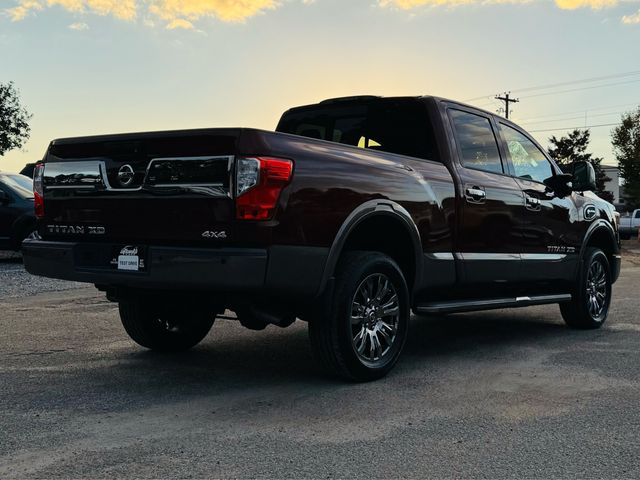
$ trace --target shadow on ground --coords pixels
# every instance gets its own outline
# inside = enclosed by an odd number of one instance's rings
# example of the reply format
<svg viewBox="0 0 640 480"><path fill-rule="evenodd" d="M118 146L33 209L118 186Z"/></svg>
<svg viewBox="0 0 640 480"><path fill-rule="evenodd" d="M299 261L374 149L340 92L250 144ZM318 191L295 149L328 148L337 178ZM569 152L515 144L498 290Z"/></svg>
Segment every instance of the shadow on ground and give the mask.
<svg viewBox="0 0 640 480"><path fill-rule="evenodd" d="M51 405L51 396L61 395L60 400L77 402L80 408L90 410L101 407L103 397L111 397L110 409L129 408L130 403L150 404L186 400L191 396L220 395L246 390L281 388L300 394L316 389L320 391L350 389L350 384L325 375L315 364L307 338L306 325L302 323L286 330L271 328L266 332L249 332L230 320L216 323L209 337L199 346L189 352L178 354L162 354L146 351L125 340L124 336L114 345L101 352L83 352L71 368L68 363L56 369L65 379L48 378L54 385L64 383L64 388L49 390L41 400ZM456 369L458 364L463 368L479 363L495 361L508 363L519 357L524 349L549 343L563 343L576 334L561 324L521 318L510 312L491 313L412 319L411 333L402 358L395 370L380 385L404 381L404 377L428 377L432 368Z"/></svg>

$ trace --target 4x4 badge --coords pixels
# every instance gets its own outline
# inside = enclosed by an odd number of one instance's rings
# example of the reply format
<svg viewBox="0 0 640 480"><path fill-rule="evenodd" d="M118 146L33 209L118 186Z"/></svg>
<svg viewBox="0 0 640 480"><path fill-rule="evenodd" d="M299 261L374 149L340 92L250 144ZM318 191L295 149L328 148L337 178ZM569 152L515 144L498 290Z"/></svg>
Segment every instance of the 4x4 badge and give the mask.
<svg viewBox="0 0 640 480"><path fill-rule="evenodd" d="M203 238L220 239L220 240L227 239L227 232L225 231L218 231L220 232L214 231L204 231L202 235Z"/></svg>

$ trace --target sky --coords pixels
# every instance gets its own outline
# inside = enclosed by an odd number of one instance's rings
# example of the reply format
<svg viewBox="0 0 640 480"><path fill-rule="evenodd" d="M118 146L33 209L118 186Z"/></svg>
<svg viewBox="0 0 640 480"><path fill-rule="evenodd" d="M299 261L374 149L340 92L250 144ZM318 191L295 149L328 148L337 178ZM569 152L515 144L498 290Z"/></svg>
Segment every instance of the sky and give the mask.
<svg viewBox="0 0 640 480"><path fill-rule="evenodd" d="M382 95L436 95L463 101L494 111L501 105L493 96L508 91L521 101L513 106L512 118L546 146L551 135L561 136L574 127L604 125L592 128L592 152L615 164L610 144L611 124L618 122L622 113L640 106L640 0L105 0L0 0L0 83L14 81L24 104L33 115L31 138L23 150L13 150L0 159L0 170L19 171L25 163L40 159L53 138L120 132L234 126L274 129L282 112L289 108L333 97L365 94Z"/></svg>

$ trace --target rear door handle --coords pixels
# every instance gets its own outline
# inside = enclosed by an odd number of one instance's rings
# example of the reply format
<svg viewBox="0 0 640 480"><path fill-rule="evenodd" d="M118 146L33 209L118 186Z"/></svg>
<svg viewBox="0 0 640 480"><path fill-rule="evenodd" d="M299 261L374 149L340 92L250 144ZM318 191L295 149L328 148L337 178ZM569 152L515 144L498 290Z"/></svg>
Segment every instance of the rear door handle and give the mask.
<svg viewBox="0 0 640 480"><path fill-rule="evenodd" d="M486 199L486 192L484 188L475 186L465 188L465 197L469 203L485 203Z"/></svg>

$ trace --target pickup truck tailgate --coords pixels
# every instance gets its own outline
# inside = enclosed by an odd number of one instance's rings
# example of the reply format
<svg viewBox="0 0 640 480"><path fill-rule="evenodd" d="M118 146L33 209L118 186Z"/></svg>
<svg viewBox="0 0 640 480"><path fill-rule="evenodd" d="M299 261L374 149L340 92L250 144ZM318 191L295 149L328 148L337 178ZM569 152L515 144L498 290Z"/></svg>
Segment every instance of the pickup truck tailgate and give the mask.
<svg viewBox="0 0 640 480"><path fill-rule="evenodd" d="M233 166L241 129L211 129L202 130L132 134L57 140L51 144L45 158L43 184L44 188L44 217L40 223L40 233L45 239L88 240L94 241L156 244L180 242L195 243L211 241L211 235L220 235L219 240L229 240L235 212L233 193Z"/></svg>

